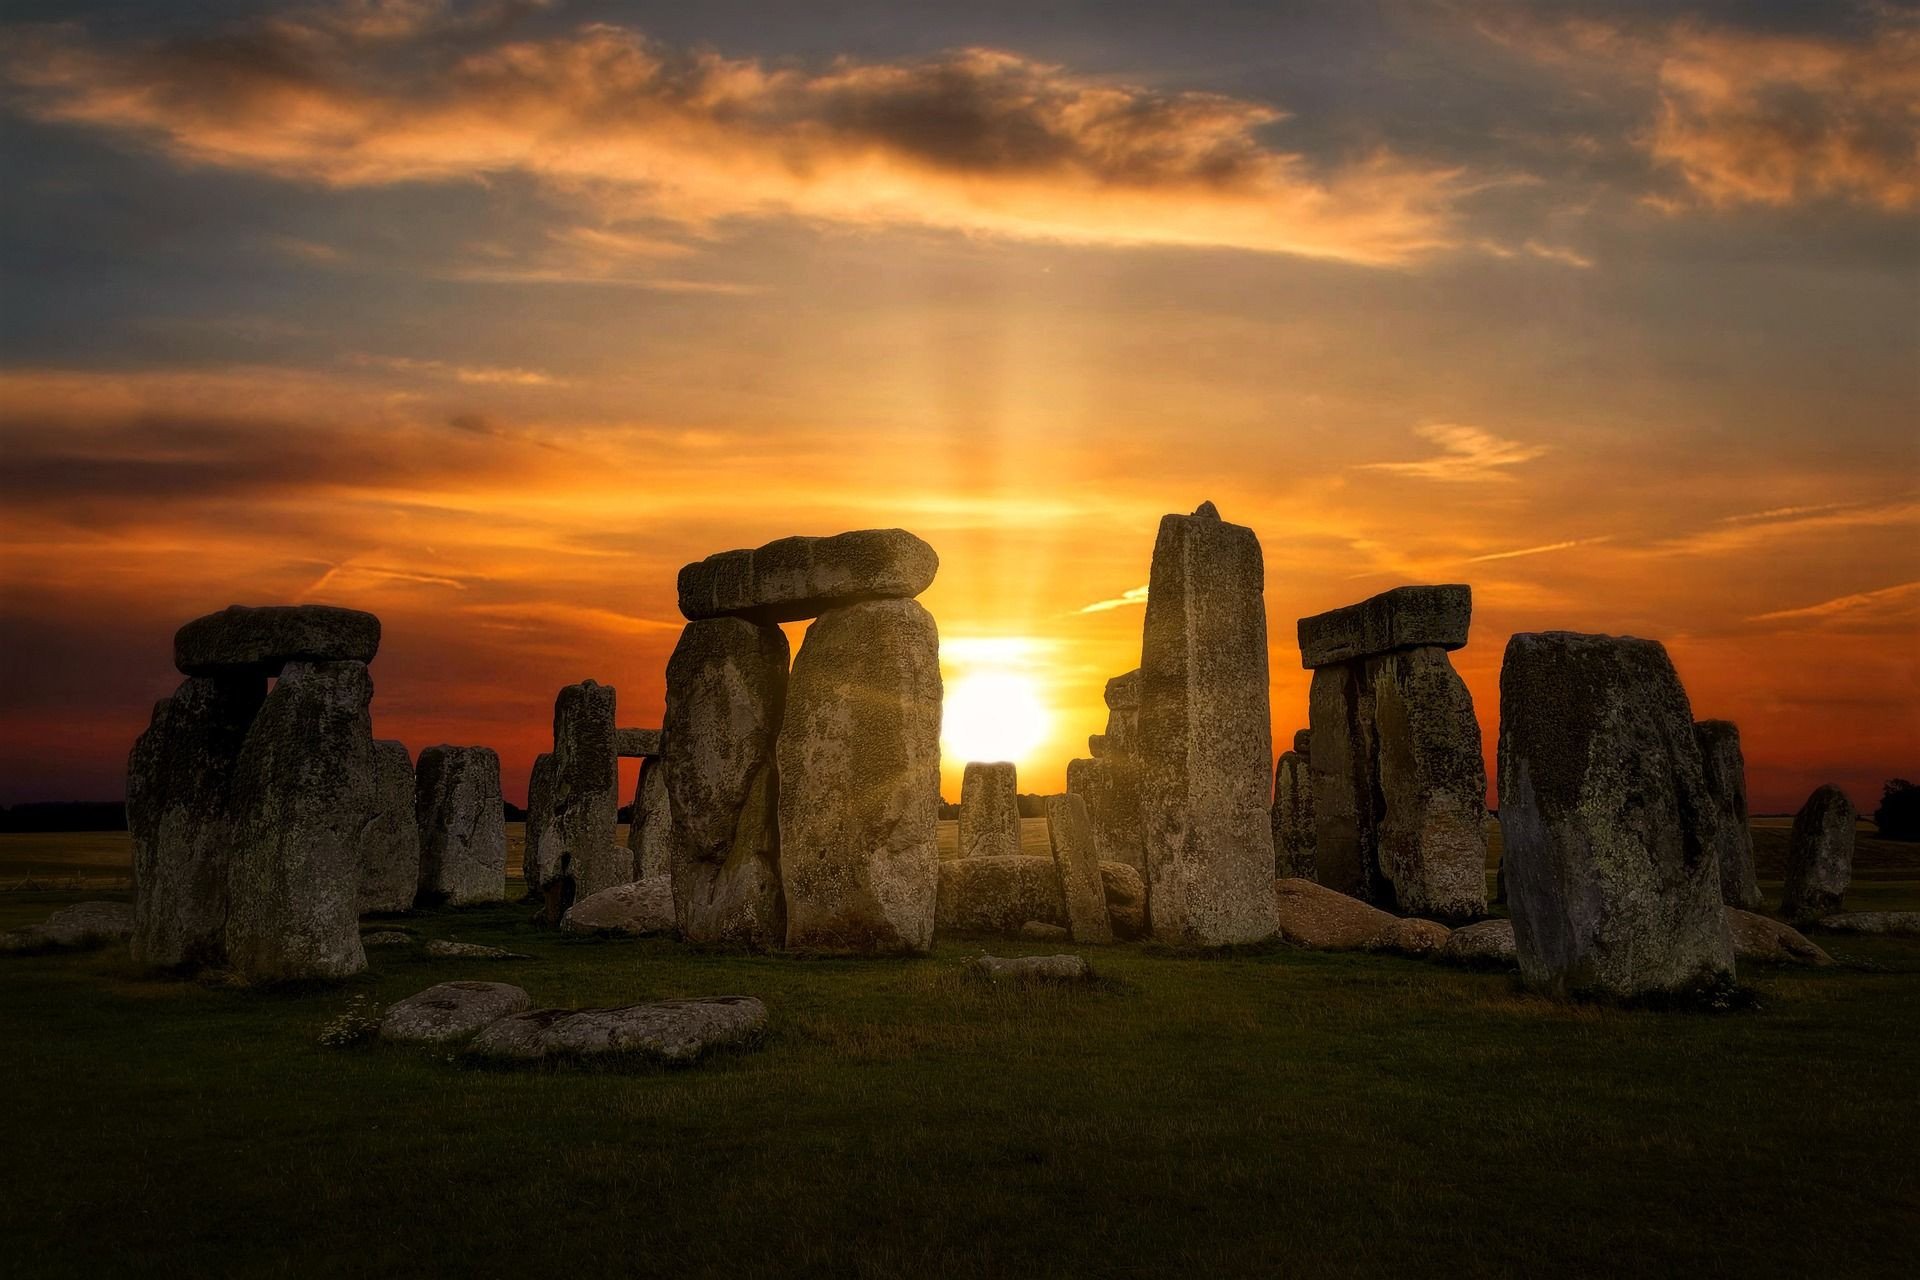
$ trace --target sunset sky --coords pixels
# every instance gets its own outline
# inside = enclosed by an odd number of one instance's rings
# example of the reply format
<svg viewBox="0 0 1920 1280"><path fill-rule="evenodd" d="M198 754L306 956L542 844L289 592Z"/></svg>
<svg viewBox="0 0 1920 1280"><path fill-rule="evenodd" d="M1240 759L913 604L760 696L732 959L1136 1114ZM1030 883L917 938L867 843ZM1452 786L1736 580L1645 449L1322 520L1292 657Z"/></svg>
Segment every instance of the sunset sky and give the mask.
<svg viewBox="0 0 1920 1280"><path fill-rule="evenodd" d="M939 622L948 681L983 672L1031 676L1051 724L1021 768L1022 789L1052 791L1104 719L1104 680L1137 664L1149 557L1159 516L1210 500L1264 545L1276 743L1306 723L1294 619L1407 582L1471 582L1474 639L1457 655L1493 753L1501 649L1520 629L1625 632L1667 642L1699 715L1742 725L1755 811L1791 810L1828 779L1871 810L1883 779L1920 771L1920 8L1900 4L1000 4L559 3L11 4L0 32L0 802L120 796L128 745L172 686L172 630L226 603L327 602L377 611L385 624L373 714L380 736L496 745L517 802L560 685L590 676L618 686L622 724L658 725L684 561L785 535L899 524L933 543L943 566L923 600Z"/></svg>

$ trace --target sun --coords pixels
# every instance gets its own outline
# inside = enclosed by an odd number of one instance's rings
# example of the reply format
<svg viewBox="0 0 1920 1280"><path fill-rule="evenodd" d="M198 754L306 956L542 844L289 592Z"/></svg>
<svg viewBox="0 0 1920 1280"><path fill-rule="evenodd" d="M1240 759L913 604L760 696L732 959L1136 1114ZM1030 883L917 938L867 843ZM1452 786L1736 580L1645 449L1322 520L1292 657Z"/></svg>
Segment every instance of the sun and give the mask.
<svg viewBox="0 0 1920 1280"><path fill-rule="evenodd" d="M976 671L951 682L946 689L943 712L942 739L949 757L963 762L986 761L1021 761L1046 738L1052 718L1041 698L1037 683L1031 676L1011 671Z"/></svg>

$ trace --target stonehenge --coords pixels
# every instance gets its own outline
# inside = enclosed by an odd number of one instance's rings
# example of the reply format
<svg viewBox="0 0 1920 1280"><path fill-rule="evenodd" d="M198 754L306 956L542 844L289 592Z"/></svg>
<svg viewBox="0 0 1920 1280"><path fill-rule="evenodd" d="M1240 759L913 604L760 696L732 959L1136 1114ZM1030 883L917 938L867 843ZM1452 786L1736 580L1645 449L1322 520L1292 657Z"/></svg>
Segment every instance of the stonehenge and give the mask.
<svg viewBox="0 0 1920 1280"><path fill-rule="evenodd" d="M1315 879L1315 846L1313 792L1310 771L1310 731L1302 730L1295 733L1292 749L1281 753L1275 768L1271 815L1276 858L1275 877Z"/></svg>
<svg viewBox="0 0 1920 1280"><path fill-rule="evenodd" d="M617 843L618 765L615 743L615 689L590 679L563 687L556 696L553 720L553 763L548 808L541 818L540 843L535 858L542 879L540 889L557 897L554 923L573 900L631 880L631 855Z"/></svg>
<svg viewBox="0 0 1920 1280"><path fill-rule="evenodd" d="M422 900L456 906L501 900L504 890L506 843L498 755L489 747L440 745L422 750L416 768L415 812L420 846L418 894Z"/></svg>
<svg viewBox="0 0 1920 1280"><path fill-rule="evenodd" d="M1857 812L1842 790L1830 784L1817 788L1794 817L1791 829L1780 914L1795 925L1803 925L1840 911L1851 880Z"/></svg>
<svg viewBox="0 0 1920 1280"><path fill-rule="evenodd" d="M634 794L628 844L633 863L633 875L636 880L669 875L671 855L671 812L665 764L663 757L648 757L643 759Z"/></svg>
<svg viewBox="0 0 1920 1280"><path fill-rule="evenodd" d="M1751 912L1761 904L1761 895L1755 873L1752 836L1749 823L1745 769L1738 728L1732 722L1721 720L1698 721L1694 726L1709 794L1713 801L1717 820L1716 845L1724 903Z"/></svg>
<svg viewBox="0 0 1920 1280"><path fill-rule="evenodd" d="M541 887L549 878L539 856L544 830L551 817L552 799L553 755L550 751L536 754L530 773L525 814L522 857L522 873L528 899L539 898Z"/></svg>
<svg viewBox="0 0 1920 1280"><path fill-rule="evenodd" d="M413 907L420 882L421 838L416 816L416 781L413 763L404 742L380 739L373 744L374 812L360 839L358 909L361 914L401 912Z"/></svg>
<svg viewBox="0 0 1920 1280"><path fill-rule="evenodd" d="M1303 665L1313 672L1309 696L1310 752L1305 765L1311 781L1314 878L1331 888L1383 907L1444 920L1464 921L1485 914L1485 771L1471 698L1446 654L1466 644L1472 596L1465 585L1396 588L1354 605L1299 620L1298 635Z"/></svg>
<svg viewBox="0 0 1920 1280"><path fill-rule="evenodd" d="M246 675L277 677L288 662L320 663L342 661L370 664L378 650L382 632L377 616L361 611L322 605L248 607L234 605L221 612L203 616L180 627L174 639L174 665L185 675L230 678Z"/></svg>
<svg viewBox="0 0 1920 1280"><path fill-rule="evenodd" d="M1021 853L1021 819L1018 811L1016 769L1011 762L969 762L964 769L958 825L958 854L961 858L1015 856Z"/></svg>
<svg viewBox="0 0 1920 1280"><path fill-rule="evenodd" d="M1047 798L1047 817L1051 851L1062 889L1072 941L1085 944L1106 944L1114 940L1108 912L1105 889L1084 801L1080 796L1067 794Z"/></svg>
<svg viewBox="0 0 1920 1280"><path fill-rule="evenodd" d="M679 608L690 622L731 615L766 625L807 620L865 601L915 598L931 584L940 562L932 546L901 528L852 531L828 537L789 537L752 549L723 552L681 568L678 579Z"/></svg>
<svg viewBox="0 0 1920 1280"><path fill-rule="evenodd" d="M1101 860L1125 862L1145 871L1146 863L1141 820L1141 774L1137 750L1140 671L1136 669L1107 681L1104 697L1108 710L1106 732L1089 738L1090 758L1070 760L1067 770L1067 792L1083 797L1092 827L1097 854Z"/></svg>

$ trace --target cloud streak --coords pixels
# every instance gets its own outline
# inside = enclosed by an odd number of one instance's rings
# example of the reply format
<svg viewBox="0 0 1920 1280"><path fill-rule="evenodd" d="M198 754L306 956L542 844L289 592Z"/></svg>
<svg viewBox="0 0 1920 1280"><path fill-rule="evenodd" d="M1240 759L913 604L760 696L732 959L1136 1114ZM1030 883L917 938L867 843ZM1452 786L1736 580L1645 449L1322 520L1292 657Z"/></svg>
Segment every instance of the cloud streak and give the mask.
<svg viewBox="0 0 1920 1280"><path fill-rule="evenodd" d="M1413 428L1416 435L1438 446L1441 451L1432 458L1402 462L1379 462L1359 464L1357 469L1378 471L1443 482L1511 481L1509 468L1539 458L1549 451L1547 446L1526 444L1497 437L1477 427L1459 424L1429 424Z"/></svg>
<svg viewBox="0 0 1920 1280"><path fill-rule="evenodd" d="M1094 602L1080 608L1075 612L1082 615L1099 613L1136 605L1145 605L1148 597L1149 586L1143 585L1124 591L1120 596Z"/></svg>

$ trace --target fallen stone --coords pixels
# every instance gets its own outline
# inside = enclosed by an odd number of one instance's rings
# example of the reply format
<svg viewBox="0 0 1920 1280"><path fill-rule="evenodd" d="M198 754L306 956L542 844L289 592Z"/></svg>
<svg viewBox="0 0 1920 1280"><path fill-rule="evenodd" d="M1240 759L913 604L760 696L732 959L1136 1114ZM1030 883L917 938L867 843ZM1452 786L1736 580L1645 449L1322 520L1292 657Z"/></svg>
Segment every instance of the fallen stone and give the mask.
<svg viewBox="0 0 1920 1280"><path fill-rule="evenodd" d="M561 923L562 932L573 934L622 934L626 935L671 934L676 929L671 876L658 876L615 887L576 901L565 914Z"/></svg>
<svg viewBox="0 0 1920 1280"><path fill-rule="evenodd" d="M422 750L416 772L415 817L420 847L418 894L424 899L454 906L497 901L503 899L506 863L506 839L498 754L490 747L442 745Z"/></svg>
<svg viewBox="0 0 1920 1280"><path fill-rule="evenodd" d="M1507 893L1523 977L1529 985L1560 997L1581 994L1617 998L1659 994L1709 994L1733 983L1734 960L1715 853L1716 824L1685 691L1663 646L1634 638L1551 632L1515 634L1507 645L1501 676L1499 787Z"/></svg>
<svg viewBox="0 0 1920 1280"><path fill-rule="evenodd" d="M380 1020L379 1038L397 1042L443 1044L465 1041L496 1020L528 1009L532 1003L527 992L514 985L480 981L457 981L438 984L390 1006Z"/></svg>
<svg viewBox="0 0 1920 1280"><path fill-rule="evenodd" d="M361 940L363 948L389 946L412 946L416 939L410 934L401 931L387 930L362 933Z"/></svg>
<svg viewBox="0 0 1920 1280"><path fill-rule="evenodd" d="M1436 955L1439 960L1468 967L1513 968L1518 965L1512 920L1497 919L1480 922L1455 929Z"/></svg>
<svg viewBox="0 0 1920 1280"><path fill-rule="evenodd" d="M1143 635L1139 716L1143 824L1152 932L1162 942L1212 946L1258 941L1274 933L1273 844L1269 809L1271 750L1263 559L1253 530L1221 521L1209 503L1193 515L1163 517L1154 550Z"/></svg>
<svg viewBox="0 0 1920 1280"><path fill-rule="evenodd" d="M1276 764L1271 818L1276 857L1275 878L1315 878L1315 845L1313 791L1308 758L1297 751L1282 752Z"/></svg>
<svg viewBox="0 0 1920 1280"><path fill-rule="evenodd" d="M467 1050L476 1060L527 1063L551 1059L582 1059L621 1055L666 1065L687 1065L714 1050L752 1047L764 1035L768 1020L766 1006L756 998L734 996L665 1001L583 1010L544 1009L515 1015L492 1024L478 1035Z"/></svg>
<svg viewBox="0 0 1920 1280"><path fill-rule="evenodd" d="M47 920L0 934L0 952L30 952L100 946L130 938L135 929L135 913L132 904L90 900L55 911Z"/></svg>
<svg viewBox="0 0 1920 1280"><path fill-rule="evenodd" d="M420 839L416 816L416 781L412 760L403 742L380 739L373 744L374 811L369 826L362 832L359 853L358 911L362 914L401 912L413 907L420 880Z"/></svg>
<svg viewBox="0 0 1920 1280"><path fill-rule="evenodd" d="M1076 795L1049 796L1046 801L1050 846L1065 900L1069 931L1074 941L1086 945L1105 945L1115 940L1107 909L1105 888L1083 799Z"/></svg>
<svg viewBox="0 0 1920 1280"><path fill-rule="evenodd" d="M964 767L958 833L959 856L963 858L1017 856L1021 851L1021 819L1018 808L1016 769L1011 762L970 762Z"/></svg>
<svg viewBox="0 0 1920 1280"><path fill-rule="evenodd" d="M1117 940L1130 941L1145 937L1149 930L1144 876L1136 866L1128 863L1102 859L1099 865L1108 915L1113 933Z"/></svg>
<svg viewBox="0 0 1920 1280"><path fill-rule="evenodd" d="M1060 954L1045 956L1028 956L1008 958L983 955L973 961L970 968L979 976L991 982L1078 982L1090 980L1092 974L1086 960L1078 955Z"/></svg>
<svg viewBox="0 0 1920 1280"><path fill-rule="evenodd" d="M1021 856L1013 857L946 860L937 869L937 926L940 931L1015 935L1030 920L1063 927L1067 925L1066 905L1058 871L1051 856Z"/></svg>
<svg viewBox="0 0 1920 1280"><path fill-rule="evenodd" d="M1454 650L1466 645L1471 615L1471 589L1465 584L1432 586L1404 586L1384 592L1359 603L1300 619L1297 632L1303 668L1316 669L1398 651L1426 647Z"/></svg>
<svg viewBox="0 0 1920 1280"><path fill-rule="evenodd" d="M1761 915L1736 908L1728 907L1727 918L1737 960L1782 964L1830 965L1834 962L1825 951L1789 926Z"/></svg>
<svg viewBox="0 0 1920 1280"><path fill-rule="evenodd" d="M1794 819L1790 833L1781 914L1796 924L1807 924L1837 912L1850 885L1857 813L1841 789L1829 784L1816 789Z"/></svg>
<svg viewBox="0 0 1920 1280"><path fill-rule="evenodd" d="M1436 953L1450 940L1453 930L1444 924L1422 918L1400 918L1392 929L1383 934L1373 945L1375 949L1392 951L1413 956L1426 956Z"/></svg>
<svg viewBox="0 0 1920 1280"><path fill-rule="evenodd" d="M678 580L679 607L690 621L732 615L767 625L804 620L862 602L916 597L931 584L938 567L938 556L929 544L901 528L852 531L829 537L787 537L754 549L723 552L681 568Z"/></svg>
<svg viewBox="0 0 1920 1280"><path fill-rule="evenodd" d="M455 941L435 939L427 942L423 949L426 955L436 958L515 960L532 959L528 955L490 946Z"/></svg>
<svg viewBox="0 0 1920 1280"><path fill-rule="evenodd" d="M1037 921L1029 921L1021 926L1017 936L1024 940L1043 942L1064 942L1070 940L1070 931L1060 926Z"/></svg>
<svg viewBox="0 0 1920 1280"><path fill-rule="evenodd" d="M287 663L372 662L382 637L379 619L371 613L323 605L248 607L236 605L185 624L174 636L175 667L188 676L279 675Z"/></svg>
<svg viewBox="0 0 1920 1280"><path fill-rule="evenodd" d="M928 611L912 600L880 600L833 609L811 624L792 668L785 718L778 740L780 873L785 895L789 949L869 954L926 952L936 924L937 836L942 691L937 628ZM991 859L959 859L952 866Z"/></svg>
<svg viewBox="0 0 1920 1280"><path fill-rule="evenodd" d="M1920 911L1869 911L1861 912L1838 913L1822 917L1816 923L1818 928L1838 932L1877 935L1908 936L1920 936Z"/></svg>
<svg viewBox="0 0 1920 1280"><path fill-rule="evenodd" d="M558 882L570 886L572 898L584 897L632 879L632 856L618 841L618 758L615 752L615 689L590 679L561 688L556 698L554 716L554 756L550 814L542 827L538 857L543 889Z"/></svg>
<svg viewBox="0 0 1920 1280"><path fill-rule="evenodd" d="M1422 956L1442 945L1450 932L1432 922L1404 919L1301 877L1272 881L1272 892L1276 905L1280 937L1294 945L1315 950L1389 950Z"/></svg>
<svg viewBox="0 0 1920 1280"><path fill-rule="evenodd" d="M615 730L614 743L616 755L621 758L652 758L662 755L662 731L658 729L622 728Z"/></svg>
<svg viewBox="0 0 1920 1280"><path fill-rule="evenodd" d="M666 764L662 757L644 759L636 785L628 844L636 879L670 876L672 840L670 796L666 780Z"/></svg>
<svg viewBox="0 0 1920 1280"><path fill-rule="evenodd" d="M537 896L542 885L552 878L541 864L540 855L545 831L551 820L553 771L553 753L540 753L535 758L530 774L522 848L522 877L529 897Z"/></svg>
<svg viewBox="0 0 1920 1280"><path fill-rule="evenodd" d="M1698 721L1693 728L1701 753L1706 786L1713 802L1717 823L1716 847L1724 902L1751 912L1761 905L1761 894L1756 878L1752 837L1750 828L1744 760L1738 729L1732 722L1721 720Z"/></svg>
<svg viewBox="0 0 1920 1280"><path fill-rule="evenodd" d="M1134 758L1100 758L1070 760L1067 770L1067 793L1083 798L1093 830L1096 853L1102 861L1124 862L1144 871L1146 861L1141 809L1141 769Z"/></svg>

